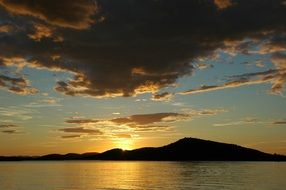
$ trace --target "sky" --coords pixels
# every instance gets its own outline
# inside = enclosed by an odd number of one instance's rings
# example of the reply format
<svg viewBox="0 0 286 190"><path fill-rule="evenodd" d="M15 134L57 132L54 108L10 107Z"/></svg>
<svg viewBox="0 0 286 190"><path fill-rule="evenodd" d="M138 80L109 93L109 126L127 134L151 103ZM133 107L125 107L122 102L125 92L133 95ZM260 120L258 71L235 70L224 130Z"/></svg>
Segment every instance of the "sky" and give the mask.
<svg viewBox="0 0 286 190"><path fill-rule="evenodd" d="M68 153L101 152L113 148L131 149L166 145L184 137L191 137L236 144L271 153L286 154L286 107L285 94L286 72L286 0L122 0L118 1L112 0L0 0L0 155L40 155L52 153Z"/></svg>

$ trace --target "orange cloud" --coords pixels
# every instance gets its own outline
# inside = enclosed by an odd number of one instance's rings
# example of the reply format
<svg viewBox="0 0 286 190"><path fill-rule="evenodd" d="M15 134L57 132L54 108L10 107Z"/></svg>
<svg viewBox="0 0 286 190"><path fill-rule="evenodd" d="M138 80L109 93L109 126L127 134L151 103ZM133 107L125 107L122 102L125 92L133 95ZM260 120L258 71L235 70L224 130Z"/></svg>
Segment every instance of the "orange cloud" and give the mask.
<svg viewBox="0 0 286 190"><path fill-rule="evenodd" d="M16 67L19 70L23 69L25 67L29 67L29 68L42 70L43 69L51 71L59 72L61 71L72 72L62 68L58 65L56 64L52 64L48 66L44 64L39 61L35 60L29 60L19 56L5 57L4 55L2 58L0 54L0 63L1 63L5 66L9 67L10 66ZM53 61L49 63L57 63L57 59L58 61L61 57L60 55L56 54L57 55L53 55L50 57Z"/></svg>
<svg viewBox="0 0 286 190"><path fill-rule="evenodd" d="M35 41L39 41L43 38L48 38L52 36L53 35L53 31L48 27L44 25L40 24L36 24L34 25L35 31L35 33L28 36L32 39L37 40Z"/></svg>
<svg viewBox="0 0 286 190"><path fill-rule="evenodd" d="M64 41L64 38L61 36L56 34L53 28L43 24L36 23L35 25L34 23L34 33L28 35L30 38L34 40L39 42L40 41L44 38L49 38L53 40L55 42L59 43ZM61 57L58 55L52 55L51 58L55 61Z"/></svg>
<svg viewBox="0 0 286 190"><path fill-rule="evenodd" d="M13 30L13 26L8 24L4 24L6 25L0 25L0 33L8 33L12 31Z"/></svg>
<svg viewBox="0 0 286 190"><path fill-rule="evenodd" d="M34 33L29 35L30 38L36 41L40 41L43 38L48 38L52 37L53 33L52 29L51 29L45 25L39 24L35 24L34 27L35 31Z"/></svg>
<svg viewBox="0 0 286 190"><path fill-rule="evenodd" d="M231 0L214 0L215 5L220 9L225 9L231 6L232 6L232 4Z"/></svg>
<svg viewBox="0 0 286 190"><path fill-rule="evenodd" d="M85 29L89 28L91 24L95 22L92 17L98 9L97 4L92 0L78 0L74 1L66 0L42 0L38 1L28 0L0 0L0 5L4 7L8 11L13 14L17 15L32 16L53 25L70 28L77 29Z"/></svg>

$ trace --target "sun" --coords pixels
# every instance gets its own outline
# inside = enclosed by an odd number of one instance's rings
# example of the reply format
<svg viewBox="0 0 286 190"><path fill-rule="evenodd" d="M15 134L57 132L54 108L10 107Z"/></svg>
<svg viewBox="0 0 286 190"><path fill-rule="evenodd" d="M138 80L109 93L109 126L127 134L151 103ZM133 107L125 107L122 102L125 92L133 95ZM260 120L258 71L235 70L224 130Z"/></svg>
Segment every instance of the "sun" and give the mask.
<svg viewBox="0 0 286 190"><path fill-rule="evenodd" d="M129 139L124 138L124 139L122 138L117 140L116 140L115 144L117 145L115 146L124 150L131 150L133 147L133 140L129 138Z"/></svg>

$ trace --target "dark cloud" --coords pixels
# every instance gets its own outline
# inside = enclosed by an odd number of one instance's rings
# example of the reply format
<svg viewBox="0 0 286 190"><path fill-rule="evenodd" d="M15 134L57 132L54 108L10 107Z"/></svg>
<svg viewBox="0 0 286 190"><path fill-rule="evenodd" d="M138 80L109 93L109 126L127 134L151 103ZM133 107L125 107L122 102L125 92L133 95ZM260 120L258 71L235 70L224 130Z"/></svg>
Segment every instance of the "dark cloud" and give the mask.
<svg viewBox="0 0 286 190"><path fill-rule="evenodd" d="M59 44L50 39L41 40L41 42L36 42L29 38L25 29L12 35L0 36L0 57L10 58L19 57L26 59L25 65L36 68L68 71L75 76L71 80L59 81L55 89L59 92L72 96L81 95L97 97L132 96L146 92L157 93L161 88L175 84L178 78L191 74L194 69L191 63L195 60L213 55L216 50L225 50L232 46L236 46L235 51L246 53L248 51L241 51L251 47L252 42L272 41L274 36L285 34L286 7L282 4L282 0L201 0L182 0L178 1L170 0L123 0L119 1L109 0L97 0L97 6L90 8L95 4L88 0L72 1L67 0L61 1L36 1L0 0L1 4L11 13L19 15L31 15L54 25L64 38L63 42ZM100 17L104 17L105 21L92 24L92 16L94 12ZM21 23L23 28L32 20L28 17L24 17ZM88 30L70 30L56 26L61 26ZM9 20L17 19L10 16L5 16ZM245 43L239 43L246 39L251 42ZM58 59L51 59L56 55Z"/></svg>
<svg viewBox="0 0 286 190"><path fill-rule="evenodd" d="M77 29L84 29L88 28L91 24L95 22L92 17L95 13L97 9L97 6L94 0L75 0L77 1L63 0L59 1L55 0L40 0L36 1L32 0L0 0L0 5L4 7L6 10L15 15L20 15L31 16L44 21L48 23L62 27L65 27Z"/></svg>
<svg viewBox="0 0 286 190"><path fill-rule="evenodd" d="M90 124L99 122L99 120L87 119L68 119L70 120L66 120L65 122L71 124Z"/></svg>
<svg viewBox="0 0 286 190"><path fill-rule="evenodd" d="M1 131L2 133L9 134L19 134L23 133L19 131L14 129L7 129L9 130L5 130Z"/></svg>
<svg viewBox="0 0 286 190"><path fill-rule="evenodd" d="M153 93L152 100L157 101L169 101L174 95L174 94L167 92L162 92L164 93L154 94Z"/></svg>
<svg viewBox="0 0 286 190"><path fill-rule="evenodd" d="M19 130L17 130L21 127L15 124L0 124L0 129L5 129L1 131L2 133L9 134L23 134L23 132Z"/></svg>
<svg viewBox="0 0 286 190"><path fill-rule="evenodd" d="M231 76L228 77L228 80L233 81L231 80L246 79L244 80L249 79L255 77L261 77L270 76L274 75L278 73L278 70L274 69L270 69L270 70L258 72L247 73L239 75L235 75Z"/></svg>
<svg viewBox="0 0 286 190"><path fill-rule="evenodd" d="M188 90L184 92L178 93L179 94L184 95L189 94L193 94L207 92L218 90L226 88L225 87L225 85L220 86L216 85L204 85L198 88Z"/></svg>
<svg viewBox="0 0 286 190"><path fill-rule="evenodd" d="M92 123L97 129L81 127L73 128L65 128L58 130L64 132L75 133L89 135L109 135L111 132L111 136L114 136L114 133L121 134L126 134L131 132L129 131L136 132L169 132L173 131L174 127L173 127L168 124L175 122L189 120L195 117L206 116L210 116L215 115L222 112L226 112L226 110L218 109L206 109L202 110L190 110L185 113L160 113L142 114L132 115L124 117L120 117L111 119L75 119L65 123L83 125ZM116 137L121 138L127 138L127 136L122 137L118 136ZM98 130L100 127L103 131Z"/></svg>
<svg viewBox="0 0 286 190"><path fill-rule="evenodd" d="M0 128L16 128L20 126L13 124L0 124Z"/></svg>
<svg viewBox="0 0 286 190"><path fill-rule="evenodd" d="M272 123L275 125L286 125L286 121L276 121Z"/></svg>
<svg viewBox="0 0 286 190"><path fill-rule="evenodd" d="M95 129L88 129L81 127L78 127L74 128L66 128L60 129L58 130L66 133L77 133L82 134L97 135L102 135L103 133L102 131Z"/></svg>
<svg viewBox="0 0 286 190"><path fill-rule="evenodd" d="M225 83L221 85L209 86L204 85L198 88L194 89L186 90L188 91L178 93L178 94L185 95L190 94L194 94L208 92L220 90L231 88L235 88L237 87L251 85L255 84L259 84L263 83L268 82L271 80L266 78L265 79L259 80L252 80L242 79L230 82Z"/></svg>
<svg viewBox="0 0 286 190"><path fill-rule="evenodd" d="M282 94L283 91L286 83L286 55L281 53L277 53L273 55L271 59L277 70L277 73L271 77L273 78L272 82L272 85L271 92L275 94Z"/></svg>
<svg viewBox="0 0 286 190"><path fill-rule="evenodd" d="M23 77L12 77L0 74L0 88L4 88L8 90L10 92L17 94L26 95L31 94L35 94L39 91L37 89L33 88L30 87L29 82L28 80Z"/></svg>
<svg viewBox="0 0 286 190"><path fill-rule="evenodd" d="M117 124L127 124L134 127L141 126L142 128L155 127L165 127L163 126L153 126L153 124L160 123L167 123L180 121L185 120L189 120L193 118L193 117L202 116L208 116L215 115L221 112L226 112L226 110L218 109L206 109L202 110L190 110L185 113L171 113L173 112L167 113L161 113L141 114L133 115L125 117L115 118L113 119L100 121L103 122L111 122Z"/></svg>
<svg viewBox="0 0 286 190"><path fill-rule="evenodd" d="M270 82L272 85L270 92L270 93L275 94L282 94L284 90L284 88L286 81L286 55L282 53L276 53L272 55L271 60L275 67L275 69L273 70L269 70L261 72L249 73L248 73L241 75L232 76L231 78L235 78L247 80L247 81L256 83L260 81L261 83L266 82ZM257 80L256 79L257 77L261 79Z"/></svg>
<svg viewBox="0 0 286 190"><path fill-rule="evenodd" d="M124 124L133 122L130 118L124 117L126 118L119 118L111 119L110 121L114 123L120 124Z"/></svg>
<svg viewBox="0 0 286 190"><path fill-rule="evenodd" d="M285 52L286 50L286 38L285 34L283 35L273 36L268 42L262 45L259 51L260 54L275 53L281 52Z"/></svg>
<svg viewBox="0 0 286 190"><path fill-rule="evenodd" d="M80 138L82 136L80 135L64 135L62 136L61 137L61 138L66 139Z"/></svg>
<svg viewBox="0 0 286 190"><path fill-rule="evenodd" d="M249 117L236 121L232 121L221 123L217 123L212 125L219 127L230 126L234 126L241 125L239 126L252 125L258 125L256 124L263 125L286 125L286 120L283 120L269 121L253 117Z"/></svg>
<svg viewBox="0 0 286 190"><path fill-rule="evenodd" d="M282 86L279 86L279 93L281 91L283 87L282 87L285 82L284 81L280 81L276 78L280 78L280 73L279 75L280 70L267 70L267 71L251 73L248 73L240 75L235 75L228 78L232 79L228 82L224 83L220 85L204 85L198 88L187 90L188 91L177 93L183 95L189 94L193 94L209 92L214 91L226 89L233 88L250 85L259 84L268 82L273 83L272 89L271 91L273 92L278 91L278 89L275 90L275 86L282 83Z"/></svg>
<svg viewBox="0 0 286 190"><path fill-rule="evenodd" d="M94 119L76 120L68 123L80 123L78 124L95 123L99 126L102 125L111 125L112 123L116 125L127 125L131 127L131 128L135 128L140 126L142 128L154 127L158 128L159 127L164 127L166 126L161 126L156 124L159 123L168 123L192 119L193 117L204 116L210 116L215 115L222 112L226 112L226 110L220 109L212 109L194 110L195 109L187 111L184 113L177 113L173 112L165 113L160 113L142 114L138 114L124 117L120 117L112 119L98 120Z"/></svg>
<svg viewBox="0 0 286 190"><path fill-rule="evenodd" d="M110 120L112 122L122 124L131 124L133 123L139 125L145 125L152 124L160 122L171 122L178 121L184 119L186 119L190 117L191 116L186 114L172 113L153 113L155 114L150 114L132 115L131 116L124 118L118 118Z"/></svg>

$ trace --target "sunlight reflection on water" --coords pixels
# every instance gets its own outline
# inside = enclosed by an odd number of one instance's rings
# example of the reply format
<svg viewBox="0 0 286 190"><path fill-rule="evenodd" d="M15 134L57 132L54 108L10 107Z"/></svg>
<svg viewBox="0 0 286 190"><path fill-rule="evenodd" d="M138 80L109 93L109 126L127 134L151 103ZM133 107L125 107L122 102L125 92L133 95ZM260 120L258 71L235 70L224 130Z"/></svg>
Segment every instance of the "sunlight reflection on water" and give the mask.
<svg viewBox="0 0 286 190"><path fill-rule="evenodd" d="M278 162L159 162L115 161L61 161L57 162L0 162L0 190L85 190L104 189L108 190L115 189L143 189L203 189L271 189L284 190L286 186L286 163Z"/></svg>

